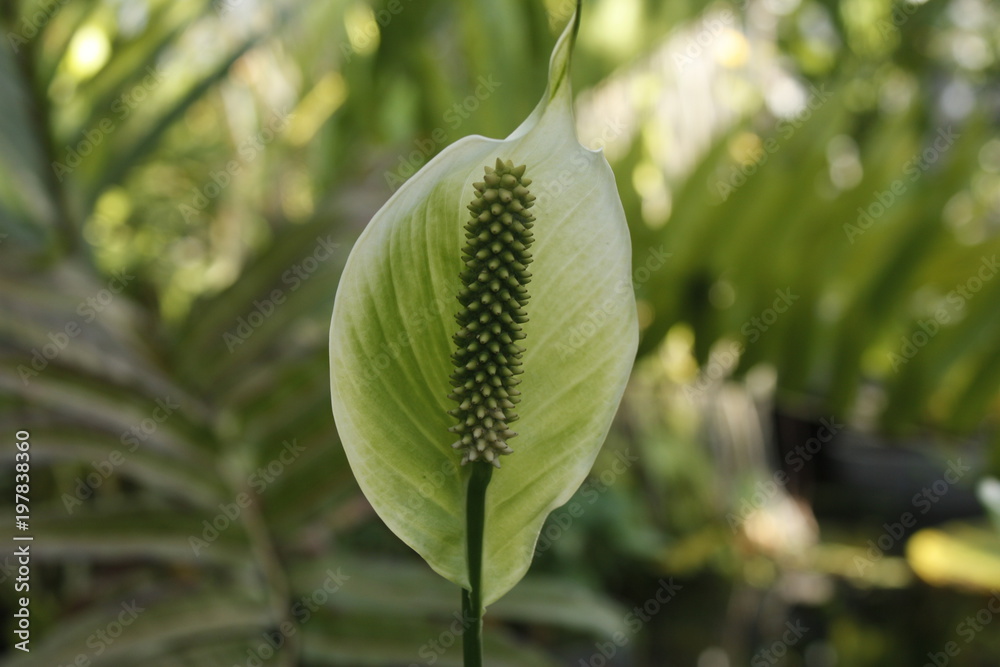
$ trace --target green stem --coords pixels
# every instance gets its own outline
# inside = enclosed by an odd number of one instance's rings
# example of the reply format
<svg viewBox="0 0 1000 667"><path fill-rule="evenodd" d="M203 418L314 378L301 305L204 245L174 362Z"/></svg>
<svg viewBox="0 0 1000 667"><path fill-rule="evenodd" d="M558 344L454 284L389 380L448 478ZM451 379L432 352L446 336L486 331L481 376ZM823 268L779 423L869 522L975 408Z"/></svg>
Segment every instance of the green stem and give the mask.
<svg viewBox="0 0 1000 667"><path fill-rule="evenodd" d="M483 667L482 634L482 561L485 518L485 504L486 490L492 476L493 466L485 462L474 462L469 483L466 507L467 549L470 589L462 591L462 610L465 627L463 634L464 667Z"/></svg>

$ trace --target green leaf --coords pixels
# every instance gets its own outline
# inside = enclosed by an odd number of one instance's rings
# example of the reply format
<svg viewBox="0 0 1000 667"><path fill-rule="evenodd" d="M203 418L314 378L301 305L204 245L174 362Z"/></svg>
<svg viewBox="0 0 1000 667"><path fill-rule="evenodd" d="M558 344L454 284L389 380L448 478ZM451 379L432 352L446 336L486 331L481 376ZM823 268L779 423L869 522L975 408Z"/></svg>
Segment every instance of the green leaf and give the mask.
<svg viewBox="0 0 1000 667"><path fill-rule="evenodd" d="M394 618L407 616L418 617L438 616L451 620L455 611L455 594L450 585L416 562L367 556L363 558L337 553L331 558L297 565L289 571L294 597L310 594L330 571L340 569L351 577L348 584L331 597L327 605L329 609L347 616L362 614L385 614L385 610L393 610ZM607 636L625 630L622 619L626 613L615 602L594 592L578 581L530 573L514 590L490 609L490 619L536 626L548 626L584 632L596 637Z"/></svg>
<svg viewBox="0 0 1000 667"><path fill-rule="evenodd" d="M126 592L121 598L109 597L91 605L85 611L59 619L58 629L31 643L29 653L14 651L0 665L4 667L26 667L86 664L106 666L188 664L178 662L180 658L212 652L227 657L193 664L238 664L246 659L247 649L258 646L263 632L274 623L270 610L259 600L239 589L210 588L177 592L148 587Z"/></svg>
<svg viewBox="0 0 1000 667"><path fill-rule="evenodd" d="M469 584L465 550L465 500L469 466L459 468L460 454L452 449L450 383L455 322L469 202L485 168L499 158L526 165L536 203L528 321L524 326L522 391L512 448L487 490L483 602L488 605L506 593L527 571L544 517L571 497L590 469L616 412L637 348L638 327L630 273L630 238L612 171L602 154L582 148L575 135L569 75L575 19L558 41L551 60L548 89L532 114L504 141L471 136L454 143L403 185L374 217L351 251L338 289L333 314L330 339L333 409L348 459L364 493L385 523L444 577L466 588Z"/></svg>
<svg viewBox="0 0 1000 667"><path fill-rule="evenodd" d="M206 532L204 522L213 520L213 516L205 514L185 514L172 510L157 510L132 507L120 501L99 505L92 500L87 507L76 509L72 515L65 513L61 506L32 516L31 527L36 541L31 553L41 560L56 562L71 557L77 561L88 560L114 562L142 559L174 563L243 563L249 551L248 538L242 524L233 523L214 533Z"/></svg>

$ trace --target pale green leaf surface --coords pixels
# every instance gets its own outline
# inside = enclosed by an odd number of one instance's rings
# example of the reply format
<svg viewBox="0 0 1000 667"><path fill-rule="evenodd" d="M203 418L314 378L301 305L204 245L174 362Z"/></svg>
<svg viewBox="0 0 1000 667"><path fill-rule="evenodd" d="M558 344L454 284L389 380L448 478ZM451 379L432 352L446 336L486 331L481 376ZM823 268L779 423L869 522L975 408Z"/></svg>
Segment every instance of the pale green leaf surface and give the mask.
<svg viewBox="0 0 1000 667"><path fill-rule="evenodd" d="M557 43L550 66L548 89L532 115L505 141L468 136L443 151L403 186L374 217L351 251L338 289L331 326L332 399L337 424L351 466L366 496L385 523L445 578L468 587L464 532L467 470L457 466L461 456L451 448L450 378L462 249L473 185L498 157L525 165L536 197L531 293L526 332L522 394L512 456L505 456L487 491L483 603L496 601L526 574L545 516L569 499L590 470L616 411L636 352L638 330L630 272L630 238L612 171L601 153L584 149L575 137L568 69L573 38L572 23Z"/></svg>

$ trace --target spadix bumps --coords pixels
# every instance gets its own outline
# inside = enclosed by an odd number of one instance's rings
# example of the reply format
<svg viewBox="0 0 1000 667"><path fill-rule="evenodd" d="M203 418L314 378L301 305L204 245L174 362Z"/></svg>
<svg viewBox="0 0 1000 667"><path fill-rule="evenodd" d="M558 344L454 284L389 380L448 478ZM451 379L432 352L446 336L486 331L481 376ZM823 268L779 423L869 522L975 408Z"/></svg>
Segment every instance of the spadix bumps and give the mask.
<svg viewBox="0 0 1000 667"><path fill-rule="evenodd" d="M458 295L462 307L456 316L460 328L453 338L458 350L451 357L457 370L450 376L454 391L448 396L460 405L449 413L460 421L449 430L460 437L451 447L463 450L462 464L482 459L500 468L498 457L513 452L506 441L518 434L507 427L518 418L513 409L520 399L521 356L525 350L516 343L525 337L520 325L527 321L525 306L529 298L526 286L532 277L526 266L533 260L528 249L533 241L533 216L529 211L535 198L526 188L532 182L524 176L526 165L515 167L512 162L497 159L495 168L485 167L485 181L473 184L477 195L468 207L472 218L465 226L467 242L461 254L466 267L460 274L463 286Z"/></svg>
<svg viewBox="0 0 1000 667"><path fill-rule="evenodd" d="M496 601L526 574L546 515L569 500L586 477L606 435L628 379L639 335L632 283L629 233L613 175L604 157L581 146L575 135L569 65L576 24L574 19L561 36L550 63L548 86L535 110L504 140L469 135L446 148L401 186L373 218L352 249L339 283L331 325L331 390L338 431L357 481L380 518L436 571L466 590L471 586L466 519L469 484L503 460L503 470L491 476L484 509L482 605ZM587 344L561 355L559 345L573 328L587 326ZM553 189L542 203L539 184L557 184ZM529 188L539 197L533 208Z"/></svg>

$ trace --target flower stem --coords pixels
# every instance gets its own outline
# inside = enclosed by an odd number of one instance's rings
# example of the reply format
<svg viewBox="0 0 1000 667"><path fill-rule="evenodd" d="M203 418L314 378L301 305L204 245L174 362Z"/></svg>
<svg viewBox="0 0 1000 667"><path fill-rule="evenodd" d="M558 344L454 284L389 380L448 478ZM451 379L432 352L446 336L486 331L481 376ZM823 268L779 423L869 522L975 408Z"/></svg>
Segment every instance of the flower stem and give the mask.
<svg viewBox="0 0 1000 667"><path fill-rule="evenodd" d="M463 620L465 628L463 634L464 667L483 667L482 634L482 560L485 517L485 504L486 490L492 476L493 466L485 462L474 462L471 466L472 470L469 482L466 507L467 537L467 549L470 589L462 591L462 604Z"/></svg>

